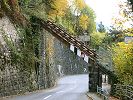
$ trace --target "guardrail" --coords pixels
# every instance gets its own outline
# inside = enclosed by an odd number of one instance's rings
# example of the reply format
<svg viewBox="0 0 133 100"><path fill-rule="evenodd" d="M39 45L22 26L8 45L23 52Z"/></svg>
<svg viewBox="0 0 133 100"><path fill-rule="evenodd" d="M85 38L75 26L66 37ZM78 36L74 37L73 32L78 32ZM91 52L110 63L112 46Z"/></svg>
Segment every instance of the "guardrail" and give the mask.
<svg viewBox="0 0 133 100"><path fill-rule="evenodd" d="M102 87L98 87L97 85L97 93L101 95L100 96L104 97L103 98L103 100L109 100L109 93L105 90L102 89Z"/></svg>
<svg viewBox="0 0 133 100"><path fill-rule="evenodd" d="M115 95L119 97L120 99L125 100L133 100L133 86L126 85L116 84L114 86L115 91Z"/></svg>

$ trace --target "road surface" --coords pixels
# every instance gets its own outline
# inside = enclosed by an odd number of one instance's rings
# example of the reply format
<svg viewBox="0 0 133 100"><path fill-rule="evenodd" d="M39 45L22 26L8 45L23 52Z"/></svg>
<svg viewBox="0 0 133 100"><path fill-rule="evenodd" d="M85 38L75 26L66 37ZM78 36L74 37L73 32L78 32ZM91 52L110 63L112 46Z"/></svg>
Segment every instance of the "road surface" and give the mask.
<svg viewBox="0 0 133 100"><path fill-rule="evenodd" d="M73 76L68 76L61 78L58 82L56 87L52 89L50 89L46 91L46 90L34 93L31 93L27 95L14 97L7 100L89 100L87 96L84 94L87 92L88 88L88 75L75 75Z"/></svg>

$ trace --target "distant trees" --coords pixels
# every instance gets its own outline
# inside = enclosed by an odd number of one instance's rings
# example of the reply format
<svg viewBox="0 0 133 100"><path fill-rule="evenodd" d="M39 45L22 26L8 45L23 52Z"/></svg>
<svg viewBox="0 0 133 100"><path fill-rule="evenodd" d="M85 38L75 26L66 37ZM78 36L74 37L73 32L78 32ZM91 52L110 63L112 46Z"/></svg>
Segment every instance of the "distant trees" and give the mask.
<svg viewBox="0 0 133 100"><path fill-rule="evenodd" d="M99 25L98 23L98 29L97 30L101 33L107 32L106 31L105 27L102 23L101 21Z"/></svg>
<svg viewBox="0 0 133 100"><path fill-rule="evenodd" d="M119 16L114 17L113 20L113 24L114 22L113 26L118 30L124 31L125 30L130 26L128 25L133 26L132 21L133 17L133 13L131 7L131 5L127 2L122 2L118 4L119 6Z"/></svg>
<svg viewBox="0 0 133 100"><path fill-rule="evenodd" d="M132 22L133 20L132 21L133 17L133 13L131 7L131 5L127 2L121 2L118 4L119 8L119 15L115 16L112 20L112 22L113 22L111 27L109 28L109 32L107 33L109 33L106 37L104 41L106 40L106 43L112 44L111 43L112 40L112 43L116 43L124 41L124 37L128 34L129 36L129 34L133 34L132 30L133 30L132 26L133 26Z"/></svg>
<svg viewBox="0 0 133 100"><path fill-rule="evenodd" d="M115 72L118 77L120 83L122 84L129 85L133 85L133 62L132 64L133 60L133 42L127 43L129 44L125 43L124 44L124 39L126 35L131 36L133 36L133 34L132 30L133 30L132 26L133 26L132 22L133 14L131 6L128 2L121 2L119 5L119 16L118 16L114 18L113 19L114 23L112 28L110 32L112 38L112 42L114 42L114 45L112 46L113 52L113 60Z"/></svg>

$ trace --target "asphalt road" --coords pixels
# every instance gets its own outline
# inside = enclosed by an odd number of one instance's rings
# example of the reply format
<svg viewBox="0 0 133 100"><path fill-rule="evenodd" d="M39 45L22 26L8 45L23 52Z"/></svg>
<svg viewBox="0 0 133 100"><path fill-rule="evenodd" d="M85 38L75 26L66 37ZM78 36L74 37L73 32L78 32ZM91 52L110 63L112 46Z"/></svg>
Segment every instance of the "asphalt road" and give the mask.
<svg viewBox="0 0 133 100"><path fill-rule="evenodd" d="M58 82L57 86L54 88L42 91L31 93L27 95L19 96L8 99L9 100L88 100L88 97L84 94L87 92L88 88L88 75L76 75L72 76L68 76L61 78Z"/></svg>

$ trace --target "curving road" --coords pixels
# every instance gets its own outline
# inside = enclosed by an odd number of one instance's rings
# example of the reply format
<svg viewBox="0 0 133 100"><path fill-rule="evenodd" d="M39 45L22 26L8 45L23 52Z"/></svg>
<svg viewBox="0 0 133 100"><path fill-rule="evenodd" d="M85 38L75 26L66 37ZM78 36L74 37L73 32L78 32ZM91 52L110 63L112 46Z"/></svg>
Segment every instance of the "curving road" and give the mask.
<svg viewBox="0 0 133 100"><path fill-rule="evenodd" d="M67 76L60 79L59 80L57 85L58 86L52 89L41 91L37 93L31 93L27 95L14 97L7 100L89 100L85 94L87 92L88 88L88 75L76 75L72 76Z"/></svg>

